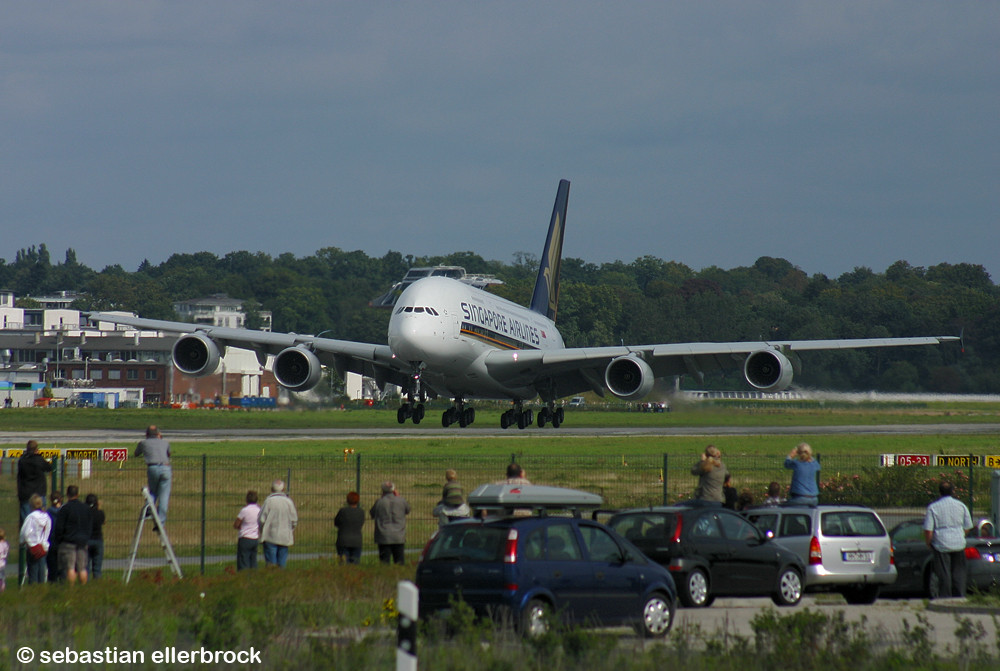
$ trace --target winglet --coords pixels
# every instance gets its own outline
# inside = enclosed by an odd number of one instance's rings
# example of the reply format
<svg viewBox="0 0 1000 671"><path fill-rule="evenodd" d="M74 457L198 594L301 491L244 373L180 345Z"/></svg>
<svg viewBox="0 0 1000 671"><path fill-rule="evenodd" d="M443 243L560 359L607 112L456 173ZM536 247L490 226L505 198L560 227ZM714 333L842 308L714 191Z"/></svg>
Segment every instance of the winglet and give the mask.
<svg viewBox="0 0 1000 671"><path fill-rule="evenodd" d="M530 306L531 310L539 313L554 321L556 317L559 293L559 278L564 231L568 201L570 182L564 179L560 181L546 240L539 266L538 273Z"/></svg>

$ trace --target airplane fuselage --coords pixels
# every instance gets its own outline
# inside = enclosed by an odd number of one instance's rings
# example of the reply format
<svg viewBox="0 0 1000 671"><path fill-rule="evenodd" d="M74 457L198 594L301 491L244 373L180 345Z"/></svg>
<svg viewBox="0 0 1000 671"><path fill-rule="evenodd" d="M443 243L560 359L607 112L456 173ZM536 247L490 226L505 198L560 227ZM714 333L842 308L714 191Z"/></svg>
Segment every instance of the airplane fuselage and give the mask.
<svg viewBox="0 0 1000 671"><path fill-rule="evenodd" d="M430 277L415 282L400 295L389 322L388 343L394 355L416 367L422 365L422 377L425 383L441 395L470 398L530 399L537 395L532 387L507 387L496 382L486 371L483 360L488 353L498 350L555 349L564 347L563 339L550 319L515 303L449 278Z"/></svg>

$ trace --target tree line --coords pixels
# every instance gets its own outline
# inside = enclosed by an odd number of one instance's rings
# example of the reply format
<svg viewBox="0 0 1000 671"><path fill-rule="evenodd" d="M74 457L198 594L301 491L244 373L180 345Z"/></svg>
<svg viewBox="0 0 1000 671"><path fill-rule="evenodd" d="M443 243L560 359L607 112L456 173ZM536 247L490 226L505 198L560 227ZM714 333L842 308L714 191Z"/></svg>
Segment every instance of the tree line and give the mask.
<svg viewBox="0 0 1000 671"><path fill-rule="evenodd" d="M591 263L575 258L563 259L557 324L569 347L680 342L891 337L964 334L964 347L950 346L806 353L796 383L808 387L843 390L928 391L951 393L1000 393L1000 291L982 265L943 263L924 268L899 260L880 273L861 266L834 279L822 274L808 274L784 258L761 257L751 266L726 270L713 266L696 271L681 263L645 256L630 262ZM53 263L45 245L18 250L12 263L0 258L0 287L14 291L22 306L31 306L27 297L68 290L83 295L73 306L82 310L128 310L151 319L177 319L172 303L220 293L244 300L250 326L258 324L261 309L272 312L273 329L370 342L384 342L390 311L367 306L369 301L385 292L413 266L460 265L470 272L494 274L505 282L492 292L521 304L529 303L538 265L537 256L518 252L511 263L485 259L472 252L418 258L392 251L379 258L328 246L309 256L238 251L220 257L212 253L175 254L156 266L145 260L132 273L115 264L98 272L79 263L73 249L68 249L62 262ZM683 381L686 388L738 389L738 376Z"/></svg>

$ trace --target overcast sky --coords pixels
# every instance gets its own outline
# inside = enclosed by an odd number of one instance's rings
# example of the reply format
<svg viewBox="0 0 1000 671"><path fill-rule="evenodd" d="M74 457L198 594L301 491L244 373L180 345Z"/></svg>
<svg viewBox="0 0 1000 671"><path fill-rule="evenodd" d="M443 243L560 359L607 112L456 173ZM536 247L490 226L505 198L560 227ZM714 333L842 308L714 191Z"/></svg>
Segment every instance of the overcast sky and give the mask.
<svg viewBox="0 0 1000 671"><path fill-rule="evenodd" d="M12 262L18 249L45 243L57 262L71 246L82 263L99 270L113 263L134 271L144 258L157 265L174 253L249 251L307 256L324 247L421 255L468 251L509 263L517 252L540 253L560 177L572 181L564 255L599 263L651 255L700 268L749 266L760 256L784 257L806 272L836 276L862 265L880 272L899 259L916 266L964 262L984 265L1000 283L1000 2L876 2L294 2L31 2L0 0L0 257Z"/></svg>

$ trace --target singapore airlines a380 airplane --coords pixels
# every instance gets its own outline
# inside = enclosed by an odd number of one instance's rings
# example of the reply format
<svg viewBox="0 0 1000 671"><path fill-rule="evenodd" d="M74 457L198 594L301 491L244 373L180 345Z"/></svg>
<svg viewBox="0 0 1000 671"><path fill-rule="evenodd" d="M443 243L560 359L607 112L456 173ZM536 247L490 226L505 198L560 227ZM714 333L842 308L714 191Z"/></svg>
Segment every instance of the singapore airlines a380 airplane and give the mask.
<svg viewBox="0 0 1000 671"><path fill-rule="evenodd" d="M791 385L794 369L791 354L799 351L929 345L960 339L953 336L863 339L669 344L567 348L555 324L559 290L559 274L570 183L562 179L559 186L531 303L527 308L451 278L431 276L414 282L399 296L389 322L387 344L370 344L311 336L197 325L92 312L89 319L183 334L173 346L173 364L186 375L201 376L215 372L227 346L254 350L262 365L273 354L273 371L278 383L292 391L307 391L320 382L323 365L333 366L342 377L348 371L373 378L381 389L388 383L402 387L406 396L397 413L398 423L419 423L424 417L426 399L447 396L454 404L442 413L442 426L469 426L476 418L469 399L511 399L512 407L501 415L501 427L526 428L535 422L534 412L523 403L539 397L544 405L537 413L537 425L558 427L564 422L564 408L555 406L557 399L589 390L635 401L651 391L655 378L741 368L748 385L760 391L781 391Z"/></svg>

